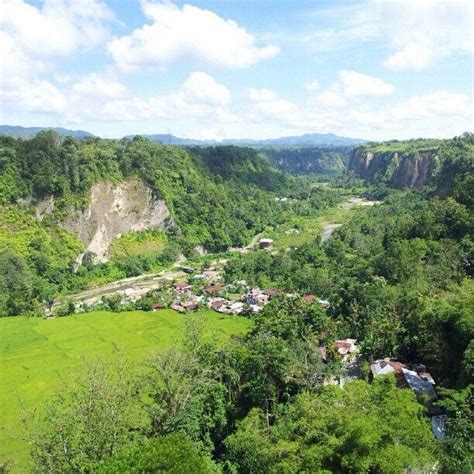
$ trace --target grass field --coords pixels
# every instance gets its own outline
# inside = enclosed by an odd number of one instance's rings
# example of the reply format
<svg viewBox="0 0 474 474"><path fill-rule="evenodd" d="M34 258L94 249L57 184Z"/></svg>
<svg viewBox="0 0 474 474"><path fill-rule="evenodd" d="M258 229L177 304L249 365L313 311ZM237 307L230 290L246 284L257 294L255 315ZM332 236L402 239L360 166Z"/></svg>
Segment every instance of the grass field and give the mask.
<svg viewBox="0 0 474 474"><path fill-rule="evenodd" d="M23 415L33 409L40 410L48 397L76 377L90 360L97 359L110 360L116 356L119 348L131 361L138 362L145 360L153 351L179 345L186 316L167 309L151 313L136 311L120 313L97 312L47 320L39 318L13 317L0 319L0 464L8 460L14 461L14 472L24 472L28 461L28 447L25 439L25 430L20 422ZM212 311L202 311L208 322L209 335L225 342L231 335L245 333L251 327L251 321L241 317L221 315Z"/></svg>
<svg viewBox="0 0 474 474"><path fill-rule="evenodd" d="M337 224L342 224L345 220L349 219L353 212L353 209L335 207L327 210L317 217L302 218L301 220L298 234L287 234L288 226L282 226L269 235L274 241L273 245L274 249L279 250L291 247L298 247L307 242L314 240L321 232L325 225L332 223Z"/></svg>

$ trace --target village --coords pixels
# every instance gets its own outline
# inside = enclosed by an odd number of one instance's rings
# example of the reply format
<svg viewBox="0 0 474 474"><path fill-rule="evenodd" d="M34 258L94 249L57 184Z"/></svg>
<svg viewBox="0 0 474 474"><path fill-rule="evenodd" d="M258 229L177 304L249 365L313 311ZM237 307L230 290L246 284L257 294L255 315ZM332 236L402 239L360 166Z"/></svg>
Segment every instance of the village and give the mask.
<svg viewBox="0 0 474 474"><path fill-rule="evenodd" d="M180 265L171 272L154 279L130 286L120 286L111 294L78 303L75 308L78 312L90 310L91 304L96 307L115 301L121 308L133 307L154 312L168 308L180 313L191 313L206 309L228 315L236 315L250 317L260 312L275 297L300 298L304 304L317 304L325 310L330 309L332 303L313 294L293 294L274 288L261 288L249 285L245 280L225 282L223 275L223 265L226 260L215 260L200 271L191 266ZM339 368L338 376L317 374L318 383L342 387L348 382L364 378L371 381L380 376L393 374L397 388L411 390L419 402L423 404L431 421L433 435L439 439L443 437L446 418L441 409L434 404L438 397L435 388L436 383L426 367L421 365L403 363L395 358L387 357L370 362L369 374L363 373L361 356L356 338L337 339L330 348L321 343L318 352L320 362L324 365L333 357ZM273 243L272 239L262 238L257 242L260 249L270 251Z"/></svg>

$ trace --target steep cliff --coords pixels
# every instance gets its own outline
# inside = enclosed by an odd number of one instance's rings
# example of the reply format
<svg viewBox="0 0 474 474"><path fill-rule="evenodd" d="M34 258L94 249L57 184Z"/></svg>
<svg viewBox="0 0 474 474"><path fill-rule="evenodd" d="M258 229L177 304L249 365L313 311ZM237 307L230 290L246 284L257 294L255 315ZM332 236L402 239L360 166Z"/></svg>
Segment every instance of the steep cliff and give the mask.
<svg viewBox="0 0 474 474"><path fill-rule="evenodd" d="M439 177L446 160L447 151L456 149L456 154L465 154L464 145L466 140L464 136L450 140L438 140L424 139L400 141L396 140L388 142L368 144L355 148L349 162L349 170L353 171L356 175L371 183L385 184L399 188L417 188L431 184L438 185Z"/></svg>
<svg viewBox="0 0 474 474"><path fill-rule="evenodd" d="M381 183L385 183L400 188L417 188L428 184L433 176L439 171L440 165L440 161L437 149L415 150L399 152L397 151L373 151L364 147L359 147L353 153L349 165L349 169L355 172L356 175L370 182Z"/></svg>
<svg viewBox="0 0 474 474"><path fill-rule="evenodd" d="M298 174L319 173L336 173L344 170L348 162L351 152L353 148L349 146L344 147L301 147L303 148L291 147L265 148L260 150L262 154L266 155L272 166L280 170Z"/></svg>
<svg viewBox="0 0 474 474"><path fill-rule="evenodd" d="M97 261L107 261L109 247L113 240L130 231L140 231L148 229L166 229L171 224L170 213L168 208L163 200L155 198L151 188L144 184L140 179L131 178L118 183L103 181L94 184L91 189L87 207L83 209L70 209L66 218L62 219L58 224L79 239L84 245L85 251L93 253ZM54 202L50 197L48 200L42 201L36 206L38 219L42 219L44 215L51 214L54 209Z"/></svg>

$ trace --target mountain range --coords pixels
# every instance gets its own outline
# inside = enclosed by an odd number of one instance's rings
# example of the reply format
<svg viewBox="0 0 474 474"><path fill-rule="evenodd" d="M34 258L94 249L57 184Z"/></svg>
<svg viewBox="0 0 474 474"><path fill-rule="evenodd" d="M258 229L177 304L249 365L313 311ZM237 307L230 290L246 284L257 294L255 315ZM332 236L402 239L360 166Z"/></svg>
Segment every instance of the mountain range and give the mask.
<svg viewBox="0 0 474 474"><path fill-rule="evenodd" d="M233 145L257 147L270 146L347 146L358 145L366 142L367 140L343 137L330 133L326 134L314 133L310 133L298 136L289 136L277 138L256 140L252 139L226 139L218 141L216 140L205 140L189 139L177 137L171 134L160 134L142 135L151 140L171 145L192 146L227 145ZM133 135L129 135L123 138L133 138Z"/></svg>
<svg viewBox="0 0 474 474"><path fill-rule="evenodd" d="M235 145L255 147L274 146L350 146L362 144L367 140L344 137L333 134L308 133L300 136L288 136L284 137L258 140L250 139L225 139L220 141L216 140L201 140L177 137L171 134L149 134L143 136L153 141L157 141L167 145L190 146ZM4 125L0 125L0 135L25 138L33 138L39 131L46 130L52 130L58 133L61 137L70 136L81 139L95 136L87 131L79 130L72 130L59 127L55 128L51 127L28 127ZM123 138L132 139L135 135L128 135Z"/></svg>
<svg viewBox="0 0 474 474"><path fill-rule="evenodd" d="M29 139L34 137L38 132L46 130L51 130L57 132L61 137L70 136L76 138L81 139L89 137L93 137L94 135L86 131L80 130L73 130L67 129L60 127L28 127L5 125L0 125L0 135L9 136L17 138L22 138Z"/></svg>

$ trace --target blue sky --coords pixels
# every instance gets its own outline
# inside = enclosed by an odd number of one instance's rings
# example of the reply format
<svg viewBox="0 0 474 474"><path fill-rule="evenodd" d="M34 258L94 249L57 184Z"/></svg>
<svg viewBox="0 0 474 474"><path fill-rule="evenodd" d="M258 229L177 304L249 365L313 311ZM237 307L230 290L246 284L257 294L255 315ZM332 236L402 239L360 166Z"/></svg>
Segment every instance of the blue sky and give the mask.
<svg viewBox="0 0 474 474"><path fill-rule="evenodd" d="M0 121L5 124L29 126L60 126L84 129L105 137L117 137L134 133L172 133L179 136L201 138L261 138L317 132L380 140L393 138L448 137L473 129L473 8L470 1L440 0L291 1L281 0L196 0L192 2L148 0L1 0L0 39L2 99Z"/></svg>

